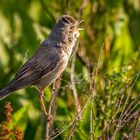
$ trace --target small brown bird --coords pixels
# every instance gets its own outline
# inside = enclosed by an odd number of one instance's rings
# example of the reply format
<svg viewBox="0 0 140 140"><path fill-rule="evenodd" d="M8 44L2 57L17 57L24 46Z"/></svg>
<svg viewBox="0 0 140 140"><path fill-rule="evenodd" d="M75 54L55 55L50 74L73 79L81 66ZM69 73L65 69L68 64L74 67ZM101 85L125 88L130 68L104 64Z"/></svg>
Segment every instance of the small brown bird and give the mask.
<svg viewBox="0 0 140 140"><path fill-rule="evenodd" d="M55 81L65 69L66 67L71 54L72 54L73 48L76 42L79 35L79 29L80 31L79 24L82 22L74 20L71 16L67 15L63 15L58 22L53 28L49 36L48 35L48 39L43 42L34 54L21 68L17 73L14 78L9 84L9 85L0 91L0 100L4 98L14 91L15 91L28 86L36 86L39 91L41 105L44 112L48 117L43 100L43 95L45 87L49 85Z"/></svg>

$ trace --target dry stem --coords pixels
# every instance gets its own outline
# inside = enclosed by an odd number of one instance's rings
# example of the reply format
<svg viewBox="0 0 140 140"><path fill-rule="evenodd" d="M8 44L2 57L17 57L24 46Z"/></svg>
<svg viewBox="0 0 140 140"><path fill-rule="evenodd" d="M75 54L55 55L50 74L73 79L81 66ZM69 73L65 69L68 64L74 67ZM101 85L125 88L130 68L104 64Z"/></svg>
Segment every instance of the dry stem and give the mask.
<svg viewBox="0 0 140 140"><path fill-rule="evenodd" d="M45 133L46 137L46 140L50 140L51 138L53 126L53 123L56 110L56 105L58 93L59 93L58 90L60 86L60 78L59 78L54 82L53 87L53 89L51 98L49 107L48 112L48 116L49 114L52 118L52 121L48 121L46 124L46 135Z"/></svg>

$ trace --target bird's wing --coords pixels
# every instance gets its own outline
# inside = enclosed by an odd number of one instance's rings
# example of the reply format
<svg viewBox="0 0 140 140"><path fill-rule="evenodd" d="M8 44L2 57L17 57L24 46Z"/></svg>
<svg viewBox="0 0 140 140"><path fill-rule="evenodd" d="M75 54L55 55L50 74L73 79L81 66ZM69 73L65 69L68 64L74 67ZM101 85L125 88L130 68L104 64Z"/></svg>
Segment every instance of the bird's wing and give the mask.
<svg viewBox="0 0 140 140"><path fill-rule="evenodd" d="M56 69L59 64L60 60L60 56L58 50L54 47L50 47L45 46L41 47L40 47L33 56L32 58L31 58L24 64L16 75L14 79L11 82L12 85L16 83L17 88L20 88L25 86L30 85L40 79L44 76L49 74L51 72Z"/></svg>

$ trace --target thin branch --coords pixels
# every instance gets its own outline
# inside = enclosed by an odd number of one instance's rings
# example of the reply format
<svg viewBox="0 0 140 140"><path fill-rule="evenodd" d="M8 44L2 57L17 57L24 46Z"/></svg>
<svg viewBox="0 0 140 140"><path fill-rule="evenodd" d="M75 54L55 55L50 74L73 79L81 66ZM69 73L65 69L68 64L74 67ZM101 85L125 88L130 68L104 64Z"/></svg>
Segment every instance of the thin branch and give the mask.
<svg viewBox="0 0 140 140"><path fill-rule="evenodd" d="M79 114L79 117L77 121L76 119L74 122L70 130L69 138L67 139L71 140L73 136L75 129L77 125L78 120L81 118L82 117L80 111L81 113L81 107L79 102L78 95L75 83L75 69L76 55L74 55L72 60L71 69L71 78L70 76L71 80L71 89L72 89L75 100L75 104L77 112L76 115ZM78 47L74 48L77 49L77 48Z"/></svg>
<svg viewBox="0 0 140 140"><path fill-rule="evenodd" d="M83 114L84 111L87 107L91 99L91 97L88 97L87 102L86 100L85 104L81 110L74 118L72 121L73 122L68 123L70 124L68 125L63 129L53 136L51 140L55 139L57 137L70 127L76 122L78 121L76 120L80 120L77 118L79 118L81 114Z"/></svg>
<svg viewBox="0 0 140 140"><path fill-rule="evenodd" d="M136 107L139 103L139 100L135 105L135 103L139 97L139 96L132 102L130 104L127 108L127 106L129 98L130 98L131 92L134 86L135 85L140 73L140 71L139 71L136 76L136 78L135 78L133 83L131 87L130 86L130 91L129 89L128 95L124 104L122 112L118 120L118 124L117 122L115 130L111 138L111 140L114 140L116 135L118 131L120 131L121 128L128 122L133 118L134 118L137 113L138 113L137 111L132 114L131 114L132 112Z"/></svg>
<svg viewBox="0 0 140 140"><path fill-rule="evenodd" d="M138 78L140 74L140 71L139 71L136 76L136 78L135 78L133 83L128 93L126 100L124 104L122 114L121 112L120 118L123 118L124 115L126 110L125 110L128 103L128 101L130 97L133 87L134 89L134 85L135 85Z"/></svg>
<svg viewBox="0 0 140 140"><path fill-rule="evenodd" d="M135 124L134 129L133 136L132 134L133 140L134 140L136 136L137 132L137 127L139 122L140 114L140 113L138 113Z"/></svg>
<svg viewBox="0 0 140 140"><path fill-rule="evenodd" d="M45 137L46 139L44 140L50 140L51 138L53 126L54 117L56 112L56 107L58 92L59 94L58 90L60 86L60 78L59 78L54 82L53 87L53 89L51 98L49 107L48 112L48 116L49 114L52 118L52 120L48 122L47 121L46 128L46 132Z"/></svg>
<svg viewBox="0 0 140 140"><path fill-rule="evenodd" d="M90 140L93 140L93 97L91 101L90 114Z"/></svg>
<svg viewBox="0 0 140 140"><path fill-rule="evenodd" d="M71 69L71 89L72 89L75 100L75 104L77 111L78 114L81 110L80 103L79 102L78 95L75 83L75 77L74 79L75 75L74 72L75 74L75 66L76 56L74 55L72 60Z"/></svg>
<svg viewBox="0 0 140 140"><path fill-rule="evenodd" d="M125 90L121 91L120 95L118 96L115 102L116 102L114 109L114 110L111 116L112 116L110 120L106 126L103 131L103 135L102 135L103 137L106 133L107 135L107 133L111 127L112 125L112 124L116 123L117 120L115 119L118 114L121 107L122 101L124 97L124 91Z"/></svg>
<svg viewBox="0 0 140 140"><path fill-rule="evenodd" d="M93 140L94 136L93 127L93 105L95 98L97 94L96 86L98 73L99 69L101 65L101 58L103 50L104 44L103 42L103 45L101 47L98 59L97 65L94 70L93 67L90 67L90 77L91 75L90 85L91 97L92 97L91 101L90 112L90 140Z"/></svg>

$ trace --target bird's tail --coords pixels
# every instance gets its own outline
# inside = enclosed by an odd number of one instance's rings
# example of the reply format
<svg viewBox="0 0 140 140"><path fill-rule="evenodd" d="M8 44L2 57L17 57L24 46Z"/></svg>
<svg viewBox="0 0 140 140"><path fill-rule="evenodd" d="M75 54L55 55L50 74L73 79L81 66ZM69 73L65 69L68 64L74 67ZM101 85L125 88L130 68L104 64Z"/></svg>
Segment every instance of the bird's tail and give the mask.
<svg viewBox="0 0 140 140"><path fill-rule="evenodd" d="M0 100L4 99L6 97L12 93L13 90L14 92L14 89L13 89L9 86L5 87L4 89L0 90Z"/></svg>

